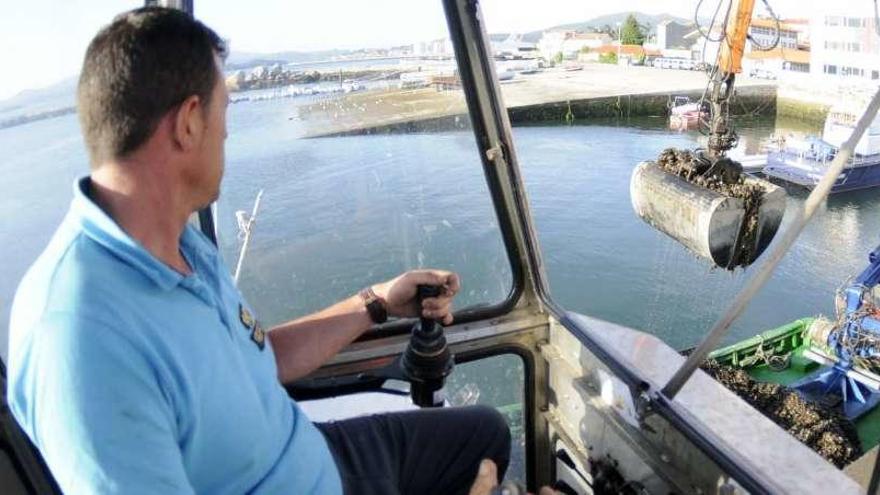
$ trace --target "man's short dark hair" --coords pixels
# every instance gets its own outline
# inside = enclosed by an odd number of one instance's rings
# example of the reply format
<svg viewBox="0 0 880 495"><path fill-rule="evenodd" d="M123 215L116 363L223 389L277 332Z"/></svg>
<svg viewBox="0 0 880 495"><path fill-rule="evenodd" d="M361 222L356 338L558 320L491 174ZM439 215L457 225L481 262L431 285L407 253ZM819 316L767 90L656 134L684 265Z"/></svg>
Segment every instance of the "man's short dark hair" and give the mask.
<svg viewBox="0 0 880 495"><path fill-rule="evenodd" d="M84 137L94 166L105 160L124 157L144 143L154 132L161 117L192 95L197 95L207 108L219 74L214 56L226 57L226 45L214 31L182 11L159 7L145 7L122 14L97 34L88 47L78 85L78 111Z"/></svg>

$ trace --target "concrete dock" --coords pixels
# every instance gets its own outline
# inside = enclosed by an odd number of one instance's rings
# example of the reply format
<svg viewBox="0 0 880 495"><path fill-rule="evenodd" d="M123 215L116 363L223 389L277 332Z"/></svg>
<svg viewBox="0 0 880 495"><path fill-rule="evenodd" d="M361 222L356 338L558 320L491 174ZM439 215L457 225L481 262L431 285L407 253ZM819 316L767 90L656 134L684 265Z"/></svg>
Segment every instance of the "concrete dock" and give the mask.
<svg viewBox="0 0 880 495"><path fill-rule="evenodd" d="M546 122L598 117L666 115L668 103L677 95L687 95L694 99L700 98L708 82L704 72L660 69L647 67L627 67L603 64L585 64L583 70L567 71L558 68L527 75L518 74L515 79L501 82L502 96L513 123ZM307 137L315 137L464 128L469 125L464 96L461 90L438 90L431 87L408 90L371 91L335 97L299 108L299 118L305 126ZM771 114L776 112L776 85L771 81L742 78L737 81L737 97L732 109L737 114Z"/></svg>

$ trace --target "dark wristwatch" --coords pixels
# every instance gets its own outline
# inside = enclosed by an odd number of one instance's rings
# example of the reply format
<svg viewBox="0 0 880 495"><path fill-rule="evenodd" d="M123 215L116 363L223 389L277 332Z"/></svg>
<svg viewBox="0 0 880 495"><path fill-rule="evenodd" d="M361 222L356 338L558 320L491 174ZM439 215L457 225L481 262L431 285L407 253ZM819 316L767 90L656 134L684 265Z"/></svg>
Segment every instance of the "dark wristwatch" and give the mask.
<svg viewBox="0 0 880 495"><path fill-rule="evenodd" d="M381 324L386 322L388 318L387 310L383 299L376 295L371 286L359 291L359 296L363 299L364 303L371 320L376 324Z"/></svg>

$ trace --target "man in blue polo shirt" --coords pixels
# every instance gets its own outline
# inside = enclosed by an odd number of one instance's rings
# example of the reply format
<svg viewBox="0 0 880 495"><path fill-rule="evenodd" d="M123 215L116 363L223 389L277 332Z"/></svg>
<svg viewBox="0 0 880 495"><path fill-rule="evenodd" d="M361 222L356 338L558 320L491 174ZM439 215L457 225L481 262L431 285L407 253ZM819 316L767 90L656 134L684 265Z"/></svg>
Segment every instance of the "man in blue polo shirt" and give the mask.
<svg viewBox="0 0 880 495"><path fill-rule="evenodd" d="M460 288L456 274L440 270L413 271L369 288L318 313L267 330L236 289L214 245L186 222L192 213L217 199L222 172L227 96L221 70L224 45L213 31L179 11L146 7L123 15L98 33L88 48L78 86L78 113L92 164L91 175L76 182L69 213L18 289L12 311L7 395L13 414L44 457L61 488L68 493L469 493L487 493L504 471L509 453L509 432L500 415L488 408L468 408L381 415L319 425L312 424L280 385L309 374L387 314L395 316L425 315L451 324L451 299ZM419 283L443 286L443 294L418 305L414 294Z"/></svg>

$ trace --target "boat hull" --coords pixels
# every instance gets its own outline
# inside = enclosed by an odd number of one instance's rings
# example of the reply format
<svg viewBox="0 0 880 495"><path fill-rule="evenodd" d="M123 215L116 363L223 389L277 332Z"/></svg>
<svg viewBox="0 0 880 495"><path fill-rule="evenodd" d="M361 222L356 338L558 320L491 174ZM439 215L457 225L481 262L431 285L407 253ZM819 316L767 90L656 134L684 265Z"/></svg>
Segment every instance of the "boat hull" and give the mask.
<svg viewBox="0 0 880 495"><path fill-rule="evenodd" d="M700 116L699 112L693 112L691 113L679 113L670 115L669 120L669 128L673 130L678 130L682 131L686 130L695 129L699 127Z"/></svg>
<svg viewBox="0 0 880 495"><path fill-rule="evenodd" d="M804 187L811 190L817 185L830 165L830 160L820 160L783 151L768 153L767 164L763 171L766 176L792 184ZM880 155L874 155L870 157L859 157L844 168L831 189L831 193L838 193L876 187L880 185Z"/></svg>

